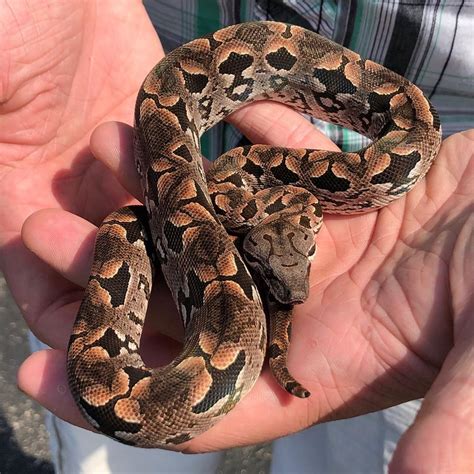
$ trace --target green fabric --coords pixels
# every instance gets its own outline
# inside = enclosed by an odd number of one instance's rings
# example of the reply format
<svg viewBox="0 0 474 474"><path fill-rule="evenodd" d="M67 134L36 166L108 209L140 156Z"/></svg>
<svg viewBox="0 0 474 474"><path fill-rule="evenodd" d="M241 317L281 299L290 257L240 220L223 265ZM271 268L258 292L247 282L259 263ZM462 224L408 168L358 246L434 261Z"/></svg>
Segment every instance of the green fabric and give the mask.
<svg viewBox="0 0 474 474"><path fill-rule="evenodd" d="M146 7L166 50L170 50L181 44L230 24L253 20L268 20L283 21L305 26L379 63L387 66L411 80L424 90L439 111L445 136L474 126L474 55L472 45L472 25L474 21L474 3L460 0L442 0L435 2L410 2L399 0L382 1L368 0L156 0L145 0ZM214 159L224 151L239 144L242 136L228 124L221 123L205 134L201 143L204 156ZM314 124L344 150L355 150L368 144L367 138L336 126L312 119Z"/></svg>

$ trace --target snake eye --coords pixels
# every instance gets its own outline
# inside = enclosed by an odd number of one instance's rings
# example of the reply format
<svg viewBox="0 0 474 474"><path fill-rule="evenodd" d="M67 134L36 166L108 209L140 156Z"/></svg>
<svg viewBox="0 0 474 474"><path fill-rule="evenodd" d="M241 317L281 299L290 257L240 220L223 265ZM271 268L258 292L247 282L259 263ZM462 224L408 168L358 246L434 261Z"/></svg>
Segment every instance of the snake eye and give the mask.
<svg viewBox="0 0 474 474"><path fill-rule="evenodd" d="M308 252L308 256L313 256L315 254L316 250L316 246L314 243L311 248L310 248Z"/></svg>

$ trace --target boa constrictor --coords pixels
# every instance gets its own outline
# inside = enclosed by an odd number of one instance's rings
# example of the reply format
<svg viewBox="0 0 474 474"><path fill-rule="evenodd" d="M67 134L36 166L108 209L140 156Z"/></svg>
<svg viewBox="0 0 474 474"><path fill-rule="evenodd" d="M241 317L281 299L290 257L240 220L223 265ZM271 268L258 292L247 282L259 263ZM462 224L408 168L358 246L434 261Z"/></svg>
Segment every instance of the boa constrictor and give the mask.
<svg viewBox="0 0 474 474"><path fill-rule="evenodd" d="M68 378L73 395L84 416L96 429L127 444L143 447L160 447L184 442L215 425L252 387L262 368L267 344L265 307L270 319L269 356L273 373L284 389L301 398L310 395L286 370L292 304L304 301L308 292L309 261L315 252L314 236L321 224L321 207L328 212L351 214L377 209L404 195L426 174L440 146L440 124L436 111L416 86L389 70L310 31L294 26L271 22L253 22L231 26L177 48L156 65L144 81L137 98L135 114L135 154L146 206L121 209L107 217L98 233L92 273L71 336L68 353ZM361 151L347 153L302 149L293 150L257 145L234 149L217 160L205 179L198 141L202 133L240 107L261 98L283 102L297 110L357 131L374 141ZM139 354L140 338L151 290L154 259L158 262L186 327L182 353L168 365L160 368L146 368ZM245 254L246 265L237 247ZM263 306L259 294L266 295Z"/></svg>

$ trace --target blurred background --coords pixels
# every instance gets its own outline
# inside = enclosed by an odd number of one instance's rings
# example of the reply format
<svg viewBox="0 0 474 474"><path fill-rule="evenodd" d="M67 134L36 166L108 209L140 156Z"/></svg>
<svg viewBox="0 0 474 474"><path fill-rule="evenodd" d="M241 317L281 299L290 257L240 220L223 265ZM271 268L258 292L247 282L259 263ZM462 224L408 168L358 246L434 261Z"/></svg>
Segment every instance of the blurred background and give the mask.
<svg viewBox="0 0 474 474"><path fill-rule="evenodd" d="M16 473L27 474L33 473L40 474L49 474L54 472L53 466L50 461L49 442L43 419L43 412L40 406L28 398L16 388L16 373L20 364L29 355L28 332L19 310L11 297L2 274L0 273L0 439L0 474Z"/></svg>

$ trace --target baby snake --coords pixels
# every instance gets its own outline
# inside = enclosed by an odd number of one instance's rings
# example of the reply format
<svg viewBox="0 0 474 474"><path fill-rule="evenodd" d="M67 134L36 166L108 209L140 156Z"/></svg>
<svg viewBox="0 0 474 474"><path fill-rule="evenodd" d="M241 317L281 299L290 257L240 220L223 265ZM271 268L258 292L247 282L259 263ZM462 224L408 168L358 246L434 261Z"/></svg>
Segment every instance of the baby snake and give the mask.
<svg viewBox="0 0 474 474"><path fill-rule="evenodd" d="M261 371L267 344L265 307L270 319L269 358L274 376L287 391L301 398L310 395L286 370L292 304L304 301L308 294L309 261L315 252L314 237L321 224L322 211L349 214L375 210L404 195L425 175L437 153L441 138L439 116L419 88L390 70L301 27L271 22L255 22L233 25L179 47L157 64L146 78L138 94L135 112L135 155L146 207L128 207L110 214L99 229L90 279L74 326L68 349L68 375L71 391L83 415L97 430L122 442L141 447L162 447L187 441L213 426L252 388ZM198 139L209 128L245 104L262 99L276 100L300 111L359 132L374 142L356 153L282 148L257 145L233 149L217 160L205 178ZM186 327L182 353L166 367L147 368L139 355L140 338L152 285L153 261L159 265ZM267 294L262 304L259 294ZM245 264L237 248L245 255Z"/></svg>

